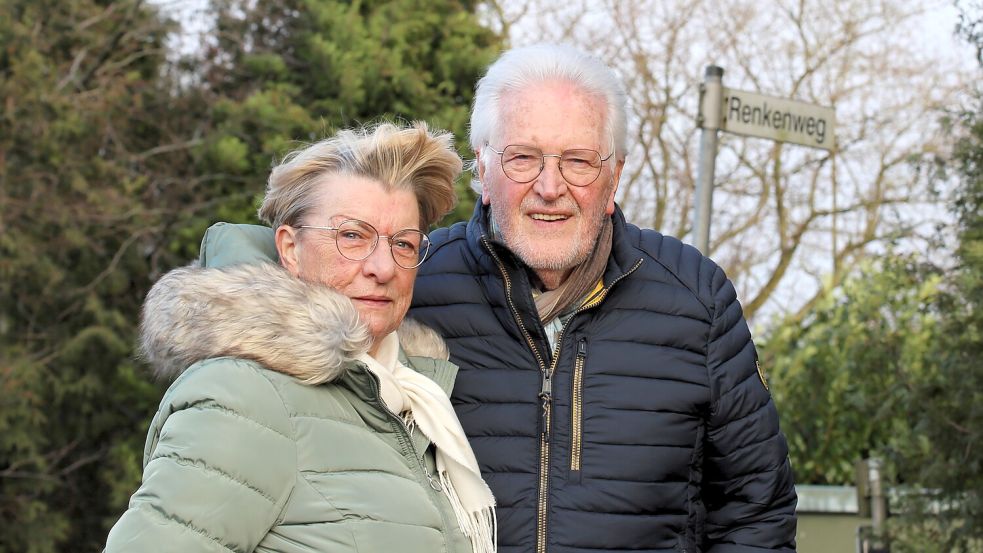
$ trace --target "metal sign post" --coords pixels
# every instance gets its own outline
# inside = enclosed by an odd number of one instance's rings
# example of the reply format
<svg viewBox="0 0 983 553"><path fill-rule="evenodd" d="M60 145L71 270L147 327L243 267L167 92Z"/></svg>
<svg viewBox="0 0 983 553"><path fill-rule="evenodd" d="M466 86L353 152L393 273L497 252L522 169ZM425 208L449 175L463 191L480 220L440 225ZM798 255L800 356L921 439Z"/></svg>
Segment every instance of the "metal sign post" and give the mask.
<svg viewBox="0 0 983 553"><path fill-rule="evenodd" d="M694 206L695 212L694 229L696 246L705 255L709 255L709 238L715 168L715 160L717 152L718 130L721 125L721 111L723 94L722 79L724 71L720 66L706 66L704 83L700 86L700 114L698 118L698 125L701 129L700 145L696 191Z"/></svg>
<svg viewBox="0 0 983 553"><path fill-rule="evenodd" d="M708 254L718 130L746 136L758 137L828 150L835 150L835 112L832 108L723 87L722 78L724 71L720 66L706 66L704 81L700 86L700 110L696 121L701 131L694 213L694 243L704 255Z"/></svg>
<svg viewBox="0 0 983 553"><path fill-rule="evenodd" d="M857 527L857 553L889 553L890 549L886 528L886 520L888 516L888 502L883 472L883 463L878 457L860 460L856 465L856 474L858 509L858 513L861 518L871 518L871 524Z"/></svg>

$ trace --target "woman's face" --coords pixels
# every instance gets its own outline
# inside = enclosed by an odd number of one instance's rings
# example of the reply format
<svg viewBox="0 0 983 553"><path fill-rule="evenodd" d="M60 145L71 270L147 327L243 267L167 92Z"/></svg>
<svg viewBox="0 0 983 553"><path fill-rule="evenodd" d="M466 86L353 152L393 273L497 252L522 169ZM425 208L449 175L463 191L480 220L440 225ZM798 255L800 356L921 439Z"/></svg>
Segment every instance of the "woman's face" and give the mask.
<svg viewBox="0 0 983 553"><path fill-rule="evenodd" d="M292 274L306 281L321 283L334 288L351 299L363 323L367 325L374 340L372 353L381 339L398 328L410 305L416 269L404 269L394 262L387 239L381 236L374 251L365 260L353 261L341 255L335 243L336 232L316 229L300 229L284 225L277 229L276 240L282 263ZM386 191L379 182L368 178L339 175L330 175L323 178L314 208L300 225L335 227L346 219L356 219L369 223L382 235L389 236L407 228L418 229L420 217L415 193L404 190Z"/></svg>

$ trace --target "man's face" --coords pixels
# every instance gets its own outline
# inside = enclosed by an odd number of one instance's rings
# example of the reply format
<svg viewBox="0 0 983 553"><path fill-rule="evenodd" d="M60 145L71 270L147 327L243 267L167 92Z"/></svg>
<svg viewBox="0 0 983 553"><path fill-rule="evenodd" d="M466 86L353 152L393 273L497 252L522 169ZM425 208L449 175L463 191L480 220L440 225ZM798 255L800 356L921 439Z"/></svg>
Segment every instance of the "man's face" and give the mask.
<svg viewBox="0 0 983 553"><path fill-rule="evenodd" d="M504 175L498 154L479 150L479 178L482 185L482 202L489 206L495 222L506 245L540 276L547 288L553 289L565 279L573 268L585 261L593 249L605 217L614 212L614 197L623 162L616 162L614 157L604 162L599 177L592 183L583 187L570 186L560 174L557 157L547 157L542 173L530 183L517 183ZM604 133L605 106L602 99L587 95L573 85L562 82L546 82L503 95L498 135L488 145L501 152L508 145L535 146L547 154L558 154L569 149L591 149L600 152L602 159L611 153L611 141Z"/></svg>

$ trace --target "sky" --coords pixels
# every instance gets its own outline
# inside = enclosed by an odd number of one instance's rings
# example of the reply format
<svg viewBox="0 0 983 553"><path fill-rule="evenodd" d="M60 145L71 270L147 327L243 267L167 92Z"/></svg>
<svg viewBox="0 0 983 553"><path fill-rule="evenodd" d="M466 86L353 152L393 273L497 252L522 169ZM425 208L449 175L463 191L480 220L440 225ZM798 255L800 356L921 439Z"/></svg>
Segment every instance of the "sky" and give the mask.
<svg viewBox="0 0 983 553"><path fill-rule="evenodd" d="M954 35L958 12L951 0L905 0L924 6L933 6L917 24L910 27L905 38L914 49L923 53L926 58L939 61L939 67L952 67L978 71L972 48ZM207 0L150 0L171 14L180 22L183 33L175 39L175 47L182 52L192 52L197 48L203 33L207 35L209 24L206 12ZM802 287L815 286L808 276L804 279L790 278L781 284L782 295L801 296ZM502 0L502 5L514 9L517 4ZM682 76L692 80L702 80L702 75ZM778 307L776 302L775 310L784 311L792 308L786 305ZM736 82L727 86L749 90ZM538 17L550 18L550 13L542 13ZM955 80L966 78L961 75L952 75ZM745 284L754 281L746 279L740 280ZM778 303L782 303L781 298L776 298ZM695 152L697 144L691 146ZM519 40L514 42L523 43L527 41ZM525 27L521 23L515 27ZM941 218L948 213L940 213ZM749 289L756 285L751 284Z"/></svg>
<svg viewBox="0 0 983 553"><path fill-rule="evenodd" d="M961 59L972 58L972 49L962 41L956 38L953 31L959 17L954 2L944 1L939 3L940 9L934 9L928 13L920 32L911 37L913 41L919 42L924 50L934 52L940 56L954 56ZM198 35L208 29L209 24L206 13L207 0L151 0L152 3L162 7L165 11L173 15L181 24L183 31L182 36L177 40L182 51L193 51L198 42ZM509 5L508 0L504 0L503 5ZM915 2L920 2L925 0L909 0Z"/></svg>

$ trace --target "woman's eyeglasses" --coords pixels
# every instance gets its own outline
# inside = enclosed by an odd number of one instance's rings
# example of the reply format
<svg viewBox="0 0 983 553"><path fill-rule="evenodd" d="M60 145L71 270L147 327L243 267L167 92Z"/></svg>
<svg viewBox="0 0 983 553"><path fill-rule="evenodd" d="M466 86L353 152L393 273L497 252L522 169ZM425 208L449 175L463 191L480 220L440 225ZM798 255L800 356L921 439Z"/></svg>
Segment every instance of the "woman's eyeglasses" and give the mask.
<svg viewBox="0 0 983 553"><path fill-rule="evenodd" d="M349 260L358 261L368 258L375 250L381 237L385 237L390 247L391 254L396 264L405 269L413 269L419 266L425 259L430 246L430 241L427 235L420 230L409 228L401 230L390 236L382 235L369 223L355 219L347 219L335 226L325 226L303 225L294 228L330 231L335 232L335 243L340 254Z"/></svg>

